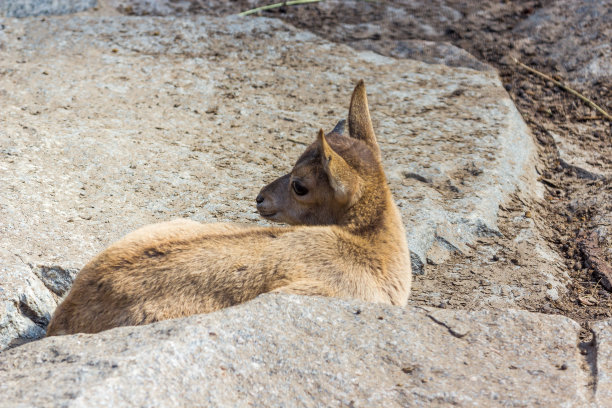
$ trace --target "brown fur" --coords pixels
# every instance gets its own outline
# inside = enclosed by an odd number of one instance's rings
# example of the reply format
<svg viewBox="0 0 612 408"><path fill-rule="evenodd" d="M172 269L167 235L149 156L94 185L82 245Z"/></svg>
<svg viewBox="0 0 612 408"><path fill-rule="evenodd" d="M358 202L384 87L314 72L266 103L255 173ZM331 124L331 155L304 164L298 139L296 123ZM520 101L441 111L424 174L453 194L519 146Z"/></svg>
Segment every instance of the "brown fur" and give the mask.
<svg viewBox="0 0 612 408"><path fill-rule="evenodd" d="M81 332L92 333L119 326L145 324L161 320L208 312L244 302L266 292L278 292L351 298L397 305L406 305L411 285L410 259L401 218L391 196L380 161L380 153L371 124L364 84L360 82L353 93L349 115L349 136L343 136L341 123L326 137L321 130L316 142L309 146L290 173L263 188L257 199L260 214L269 219L294 225L286 228L245 227L231 224L202 224L188 220L178 220L144 227L116 242L88 263L79 273L70 292L56 310L48 328L48 336Z"/></svg>

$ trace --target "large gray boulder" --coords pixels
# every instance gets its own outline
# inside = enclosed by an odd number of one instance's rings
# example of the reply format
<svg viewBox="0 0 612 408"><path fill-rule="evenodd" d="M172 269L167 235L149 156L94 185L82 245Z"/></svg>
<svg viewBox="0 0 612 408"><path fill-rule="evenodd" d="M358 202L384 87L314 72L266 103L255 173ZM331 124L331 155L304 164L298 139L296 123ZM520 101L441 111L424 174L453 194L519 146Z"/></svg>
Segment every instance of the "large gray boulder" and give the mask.
<svg viewBox="0 0 612 408"><path fill-rule="evenodd" d="M37 19L3 19L0 34L0 158L0 269L0 349L16 339L38 337L74 273L108 244L142 225L184 216L203 222L232 221L260 224L253 200L262 186L289 170L306 145L313 141L319 126L329 129L346 116L351 91L357 79L366 79L371 110L391 188L402 211L415 272L423 274L427 256L445 260L452 251L468 252L477 235L498 233L497 208L514 192L530 197L534 191L533 144L526 127L495 73L390 58L328 42L275 20L260 18L211 18L73 17ZM538 278L542 285L551 283L546 270L547 277Z"/></svg>
<svg viewBox="0 0 612 408"><path fill-rule="evenodd" d="M358 407L455 406L587 407L595 405L593 384L600 379L602 387L597 386L600 407L609 403L609 359L601 361L596 348L583 357L578 346L580 327L568 318L510 310L502 312L469 312L413 307L403 308L325 298L265 295L249 303L210 314L157 323L149 326L120 328L94 335L78 335L48 338L0 354L0 406L15 407L46 406L86 407L97 406L134 406L153 407L198 406L350 406ZM598 347L608 355L612 338L609 323ZM597 372L586 360L598 361Z"/></svg>

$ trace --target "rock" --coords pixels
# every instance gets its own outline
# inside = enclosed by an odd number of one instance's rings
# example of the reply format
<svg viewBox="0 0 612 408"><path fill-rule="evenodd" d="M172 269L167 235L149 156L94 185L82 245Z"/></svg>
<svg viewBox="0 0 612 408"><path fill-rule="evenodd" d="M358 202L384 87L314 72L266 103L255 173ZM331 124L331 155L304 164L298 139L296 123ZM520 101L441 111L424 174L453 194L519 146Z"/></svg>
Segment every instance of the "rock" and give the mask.
<svg viewBox="0 0 612 408"><path fill-rule="evenodd" d="M596 377L594 382L597 402L603 407L607 405L612 399L612 320L607 320L594 323L592 329L594 336L594 355L591 356L591 371Z"/></svg>
<svg viewBox="0 0 612 408"><path fill-rule="evenodd" d="M578 246L585 264L593 270L594 276L603 287L609 291L612 291L612 266L606 262L606 248L609 253L612 247L608 245L605 245L605 240L600 246L600 240L596 229L588 234L582 231L577 235ZM602 222L602 227L607 225Z"/></svg>
<svg viewBox="0 0 612 408"><path fill-rule="evenodd" d="M535 150L526 127L495 73L390 58L332 43L272 19L255 18L70 16L39 19L3 19L0 34L0 107L3 117L0 129L0 247L5 249L0 258L0 287L7 288L0 299L13 305L7 322L27 322L0 327L0 339L15 335L44 322L76 271L105 246L142 225L185 216L201 222L229 221L266 224L255 213L254 198L261 187L288 170L320 127L330 128L347 114L350 93L357 79L366 80L371 110L391 188L401 208L416 274L422 273L428 250L440 237L462 252L479 235L496 233L498 207L516 190L529 197L534 187L533 155ZM37 297L42 308L30 317L18 312L23 292Z"/></svg>
<svg viewBox="0 0 612 408"><path fill-rule="evenodd" d="M452 225L447 222L441 222L436 226L435 239L428 251L426 257L428 264L437 265L444 263L450 256L451 252L456 252L462 255L467 256L471 255L472 251L464 241L464 236L466 232L462 231L462 227L457 225Z"/></svg>
<svg viewBox="0 0 612 408"><path fill-rule="evenodd" d="M573 169L578 176L589 180L612 180L612 173L608 171L601 161L601 156L602 152L598 152L586 150L576 145L571 141L552 131L548 131L555 143L559 156L559 160L562 167ZM593 165L595 163L603 164L599 166Z"/></svg>
<svg viewBox="0 0 612 408"><path fill-rule="evenodd" d="M448 260L451 256L451 252L445 245L438 241L435 241L429 249L426 255L426 259L428 264L434 265L438 265L442 264Z"/></svg>
<svg viewBox="0 0 612 408"><path fill-rule="evenodd" d="M96 5L97 0L8 0L0 2L0 16L9 17L21 17L45 15L53 15L73 13L89 9Z"/></svg>
<svg viewBox="0 0 612 408"><path fill-rule="evenodd" d="M568 318L512 310L501 312L484 311L474 312L396 307L324 298L265 295L249 303L210 314L162 322L148 326L120 328L94 335L78 335L48 338L3 352L0 361L0 390L3 406L191 406L200 405L223 406L404 406L589 406L591 393L578 349L580 327ZM599 364L609 374L608 362L598 358ZM603 398L606 391L597 387Z"/></svg>
<svg viewBox="0 0 612 408"><path fill-rule="evenodd" d="M612 82L612 44L610 40L612 33L612 10L609 0L591 0L587 1L557 0L539 9L514 29L515 34L526 38L517 44L517 48L525 50L537 44L537 54L551 62L572 82L590 86Z"/></svg>
<svg viewBox="0 0 612 408"><path fill-rule="evenodd" d="M467 232L462 230L461 226L451 224L447 222L442 222L437 225L435 235L438 240L451 249L464 255L469 255L472 251L465 242L463 238L466 233Z"/></svg>
<svg viewBox="0 0 612 408"><path fill-rule="evenodd" d="M73 281L79 271L73 268L66 269L57 265L48 266L42 265L33 269L34 272L48 289L53 293L59 297L63 297L67 293L71 286Z"/></svg>
<svg viewBox="0 0 612 408"><path fill-rule="evenodd" d="M31 267L25 264L14 255L3 249L0 249L0 350L12 345L18 344L41 337L45 334L45 328L56 306L56 300L50 292L32 271Z"/></svg>
<svg viewBox="0 0 612 408"><path fill-rule="evenodd" d="M481 71L494 71L494 68L487 64L480 61L466 51L451 44L446 42L437 42L421 40L383 41L362 40L350 43L354 48L362 50L370 50L385 55L389 55L395 58L411 59L426 62L430 64L441 64L453 67L463 67Z"/></svg>

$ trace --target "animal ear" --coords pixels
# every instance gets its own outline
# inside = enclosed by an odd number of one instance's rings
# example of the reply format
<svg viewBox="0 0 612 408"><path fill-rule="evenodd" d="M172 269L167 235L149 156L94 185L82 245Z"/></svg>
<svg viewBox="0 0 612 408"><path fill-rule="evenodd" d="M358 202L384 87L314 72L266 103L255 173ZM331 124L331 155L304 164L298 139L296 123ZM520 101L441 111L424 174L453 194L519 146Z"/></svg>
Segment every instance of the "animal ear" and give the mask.
<svg viewBox="0 0 612 408"><path fill-rule="evenodd" d="M322 165L328 177L330 185L334 191L335 197L339 203L352 205L359 198L360 190L362 182L359 176L346 162L341 156L334 151L328 143L322 128L318 135L318 144L321 157Z"/></svg>
<svg viewBox="0 0 612 408"><path fill-rule="evenodd" d="M372 124L369 112L368 104L364 81L360 79L353 92L350 105L348 121L349 125L349 133L350 137L361 140L372 146L377 146L377 143Z"/></svg>
<svg viewBox="0 0 612 408"><path fill-rule="evenodd" d="M346 120L343 119L339 121L331 132L329 132L327 136L328 136L333 133L335 134L342 135L340 136L344 135Z"/></svg>

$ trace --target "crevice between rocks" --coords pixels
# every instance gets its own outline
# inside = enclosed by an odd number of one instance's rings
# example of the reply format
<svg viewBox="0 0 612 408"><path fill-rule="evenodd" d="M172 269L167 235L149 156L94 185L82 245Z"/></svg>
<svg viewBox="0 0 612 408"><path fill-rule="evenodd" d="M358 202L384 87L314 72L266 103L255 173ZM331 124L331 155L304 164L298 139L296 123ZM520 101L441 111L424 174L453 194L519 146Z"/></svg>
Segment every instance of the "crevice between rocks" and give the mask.
<svg viewBox="0 0 612 408"><path fill-rule="evenodd" d="M49 322L49 316L45 315L41 315L34 310L22 296L19 301L18 308L22 315L26 317L34 323L39 327L45 330Z"/></svg>
<svg viewBox="0 0 612 408"><path fill-rule="evenodd" d="M71 287L74 279L78 273L78 269L53 265L35 265L26 261L19 253L13 253L31 272L26 279L30 284L30 288L12 299L12 304L16 313L24 321L12 323L17 336L13 338L6 344L6 348L14 348L38 339L44 336L54 308Z"/></svg>

